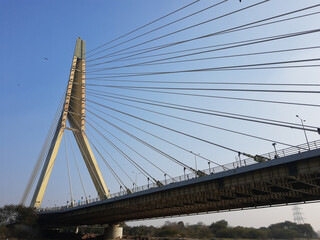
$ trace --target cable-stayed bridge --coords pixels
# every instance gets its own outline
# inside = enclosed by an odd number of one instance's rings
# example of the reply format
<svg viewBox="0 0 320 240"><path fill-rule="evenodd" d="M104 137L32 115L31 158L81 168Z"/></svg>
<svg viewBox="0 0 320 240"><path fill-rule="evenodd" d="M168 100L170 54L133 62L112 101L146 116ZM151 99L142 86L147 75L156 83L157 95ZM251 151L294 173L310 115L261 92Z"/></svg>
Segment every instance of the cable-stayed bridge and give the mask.
<svg viewBox="0 0 320 240"><path fill-rule="evenodd" d="M214 169L205 171L206 176L199 177L195 175L181 176L170 181L164 181L162 187L156 187L146 186L138 191L129 194L121 192L107 199L89 203L83 202L71 208L67 206L45 209L39 215L42 223L50 225L79 225L109 223L110 224L130 220L170 216L176 216L188 214L237 210L292 203L318 201L320 193L319 189L320 179L319 175L320 167L319 155L320 150L317 146L320 142L310 143L315 146L314 150L286 156L259 164L253 164L246 166L246 161L242 161L243 166L223 166L230 169L214 173ZM307 147L304 144L301 148Z"/></svg>
<svg viewBox="0 0 320 240"><path fill-rule="evenodd" d="M22 198L22 204L30 200L30 205L38 208L42 223L50 225L115 224L121 221L207 212L260 207L293 203L318 201L320 197L320 179L318 128L318 85L320 47L318 43L320 28L316 23L320 13L320 4L313 2L279 8L278 4L268 0L243 3L221 0L199 5L201 1L191 1L186 5L91 50L87 53L84 39L77 39L66 91L39 155L37 162ZM51 208L41 208L45 194L56 160L61 158L66 162L66 180L63 185L54 190L60 193L66 187L67 202ZM85 183L89 179L98 196L96 200L90 198ZM77 186L83 192L81 199L74 197ZM304 116L313 113L314 119L305 120ZM270 153L260 154L267 145ZM80 180L74 185L74 175ZM136 182L143 178L144 186ZM59 174L54 185L62 179ZM100 170L103 163L108 170Z"/></svg>

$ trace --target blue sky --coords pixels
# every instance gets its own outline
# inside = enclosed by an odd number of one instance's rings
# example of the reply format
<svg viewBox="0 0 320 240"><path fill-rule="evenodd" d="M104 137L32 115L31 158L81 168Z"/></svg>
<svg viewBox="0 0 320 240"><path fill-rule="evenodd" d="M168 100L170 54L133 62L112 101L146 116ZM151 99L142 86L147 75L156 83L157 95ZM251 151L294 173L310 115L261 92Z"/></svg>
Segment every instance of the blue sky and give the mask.
<svg viewBox="0 0 320 240"><path fill-rule="evenodd" d="M0 4L0 27L2 34L0 41L2 58L0 60L0 79L2 86L0 90L1 131L0 144L1 155L0 182L0 205L11 203L18 203L35 163L41 147L67 83L76 38L80 37L86 41L88 51L98 46L185 5L188 1L156 0L78 1L29 1L3 0ZM197 98L186 98L121 90L117 90L113 93L195 106L271 118L298 123L295 115L299 114L311 125L318 125L319 114L315 113L317 109L292 106L259 105L247 103ZM253 82L318 83L319 69L284 70L219 72L165 75L149 77L137 77L136 80L183 81L231 81L236 80ZM249 22L267 16L316 4L318 1L296 1L284 0L280 2L272 1L238 15L233 16L156 41L145 46L153 46L192 37ZM271 144L240 137L227 133L216 131L179 122L140 111L139 116L154 120L158 120L168 125L214 141L251 153L265 153L273 150ZM291 32L318 28L319 14L309 18L254 30L207 39L175 48L175 50L218 44L279 34L285 32ZM209 222L226 218L232 225L261 226L284 220L292 220L291 207L278 208L231 213L224 213L186 218L186 222ZM290 59L315 58L319 56L319 49L278 55L272 55L215 61L202 61L175 65L134 68L112 71L116 73L191 69L227 65ZM276 129L242 122L178 113L194 120L201 120L222 126L272 138L294 145L305 142L303 133L299 131ZM179 143L201 155L210 157L222 164L234 161L235 154L198 144L193 141L125 117L130 122ZM224 5L177 23L110 51L113 51L176 30L251 4L247 1L230 1ZM58 192L55 187L66 182L64 151L61 147L44 202L45 205L62 204L68 199L68 188ZM221 53L220 55L317 45L319 37L317 34L285 41L236 50L232 49ZM156 27L211 5L212 1L203 0L188 9L162 22L156 23ZM316 214L320 209L319 204L303 205L305 217L316 229L320 229ZM271 96L280 101L302 101L316 103L317 97L308 95L292 95ZM178 158L190 165L194 164L194 157L172 149L158 142L160 148L165 148ZM247 95L239 93L227 93L233 97L256 97L269 99L270 95L253 93ZM118 186L108 173L104 175L112 192L117 192ZM143 151L149 158L156 158L152 151L145 150L141 145L131 145L137 149ZM114 103L109 104L130 113L136 113L137 110ZM174 176L182 175L182 169L172 165L170 174ZM109 130L131 144L130 139L113 129ZM136 170L128 166L126 170L134 179ZM76 198L81 196L81 189L74 183ZM198 160L198 168L207 168L207 162ZM95 195L92 184L87 180L89 194ZM145 184L145 177L137 174L138 183ZM317 134L307 133L310 140L319 139ZM88 96L90 100L98 101L96 97ZM139 131L133 131L138 136L143 136ZM164 178L161 174L154 172L157 177ZM165 113L176 114L172 109ZM161 166L166 167L168 163L163 161ZM102 83L93 80L86 83ZM222 92L213 94L223 96ZM149 141L155 141L150 138L144 136ZM80 169L86 174L84 166ZM124 82L117 85L129 85ZM88 66L88 71L95 69ZM87 78L94 77L88 73ZM98 88L90 87L91 91ZM201 57L213 56L208 54Z"/></svg>

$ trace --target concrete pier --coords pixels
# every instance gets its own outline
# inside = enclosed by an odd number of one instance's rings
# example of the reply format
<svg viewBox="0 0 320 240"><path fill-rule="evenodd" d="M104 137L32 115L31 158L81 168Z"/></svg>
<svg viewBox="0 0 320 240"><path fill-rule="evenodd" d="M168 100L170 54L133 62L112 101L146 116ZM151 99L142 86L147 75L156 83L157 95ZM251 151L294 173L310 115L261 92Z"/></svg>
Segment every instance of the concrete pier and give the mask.
<svg viewBox="0 0 320 240"><path fill-rule="evenodd" d="M122 238L123 232L123 227L120 227L119 224L114 224L112 225L107 225L109 226L105 227L104 238L106 240L113 240L117 238Z"/></svg>

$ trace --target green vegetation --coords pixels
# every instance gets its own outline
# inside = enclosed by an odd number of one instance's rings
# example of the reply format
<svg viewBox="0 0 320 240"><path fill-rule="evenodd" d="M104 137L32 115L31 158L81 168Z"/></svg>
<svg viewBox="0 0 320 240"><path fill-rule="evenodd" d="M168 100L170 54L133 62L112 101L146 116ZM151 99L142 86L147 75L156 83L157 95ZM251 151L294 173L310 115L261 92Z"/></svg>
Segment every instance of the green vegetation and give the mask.
<svg viewBox="0 0 320 240"><path fill-rule="evenodd" d="M287 221L280 223L270 225L268 228L250 228L238 226L236 227L230 227L227 221L223 220L211 224L209 227L200 222L194 225L186 225L181 221L177 223L167 221L163 226L158 228L151 226L144 226L134 227L124 226L124 234L130 237L140 236L141 237L165 237L186 238L209 239L217 238L248 239L284 239L305 238L309 239L318 237L316 233L313 229L310 224L298 224Z"/></svg>
<svg viewBox="0 0 320 240"><path fill-rule="evenodd" d="M14 237L16 238L31 239L35 239L34 231L37 227L37 214L33 208L27 207L20 205L6 205L0 209L0 239L5 239Z"/></svg>
<svg viewBox="0 0 320 240"><path fill-rule="evenodd" d="M310 224L298 224L287 221L280 223L270 225L270 226L257 229L238 226L234 227L229 226L227 221L223 220L213 223L208 226L200 222L193 225L185 224L181 221L177 222L171 222L167 221L162 227L146 226L142 226L130 227L123 223L124 230L124 234L130 238L137 237L154 237L169 238L167 237L180 238L209 239L219 238L242 239L294 239L299 238L310 239L319 237L313 229ZM0 239L14 238L23 239L37 239L36 231L37 227L37 215L34 209L20 205L6 205L0 209ZM78 239L79 235L69 236L69 234L67 239ZM92 226L92 232L95 233L97 229ZM62 239L61 233L56 239ZM85 233L89 233L87 229Z"/></svg>

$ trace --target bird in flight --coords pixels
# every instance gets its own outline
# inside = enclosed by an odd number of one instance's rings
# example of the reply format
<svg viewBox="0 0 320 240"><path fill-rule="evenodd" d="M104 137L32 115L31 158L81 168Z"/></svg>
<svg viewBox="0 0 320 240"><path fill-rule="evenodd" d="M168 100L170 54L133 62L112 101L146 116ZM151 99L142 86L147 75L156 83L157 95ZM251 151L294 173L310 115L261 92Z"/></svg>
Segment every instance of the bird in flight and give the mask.
<svg viewBox="0 0 320 240"><path fill-rule="evenodd" d="M45 60L48 60L48 58L44 57Z"/></svg>

